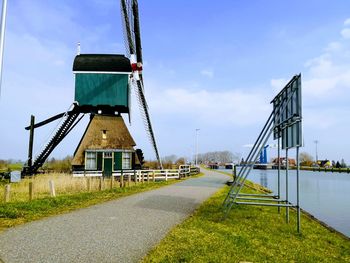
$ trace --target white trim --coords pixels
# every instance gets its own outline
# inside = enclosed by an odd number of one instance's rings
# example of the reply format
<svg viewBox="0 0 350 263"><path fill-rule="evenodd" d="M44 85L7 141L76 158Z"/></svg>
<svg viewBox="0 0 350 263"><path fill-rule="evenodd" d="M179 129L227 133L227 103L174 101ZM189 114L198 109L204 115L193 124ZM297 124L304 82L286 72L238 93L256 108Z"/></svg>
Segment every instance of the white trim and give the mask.
<svg viewBox="0 0 350 263"><path fill-rule="evenodd" d="M120 74L130 75L133 73L131 72L112 72L96 71L73 71L73 74L117 74L121 75Z"/></svg>
<svg viewBox="0 0 350 263"><path fill-rule="evenodd" d="M135 152L135 150L131 150L127 149L123 150L124 149L85 149L85 151L94 152Z"/></svg>

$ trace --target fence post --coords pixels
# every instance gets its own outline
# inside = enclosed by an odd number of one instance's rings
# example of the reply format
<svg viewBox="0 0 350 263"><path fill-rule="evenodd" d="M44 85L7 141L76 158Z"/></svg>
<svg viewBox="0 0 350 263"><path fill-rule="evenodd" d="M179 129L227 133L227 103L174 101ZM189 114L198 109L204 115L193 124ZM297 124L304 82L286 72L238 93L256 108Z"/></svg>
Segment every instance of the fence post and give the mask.
<svg viewBox="0 0 350 263"><path fill-rule="evenodd" d="M135 186L137 183L137 173L135 169L134 171L134 178Z"/></svg>
<svg viewBox="0 0 350 263"><path fill-rule="evenodd" d="M11 187L10 184L6 184L8 185L5 185L4 200L5 202L9 202L10 200L10 191Z"/></svg>
<svg viewBox="0 0 350 263"><path fill-rule="evenodd" d="M34 189L33 182L29 182L29 201L32 201L33 199L34 193Z"/></svg>
<svg viewBox="0 0 350 263"><path fill-rule="evenodd" d="M111 189L113 189L113 175L111 175L110 188Z"/></svg>
<svg viewBox="0 0 350 263"><path fill-rule="evenodd" d="M144 183L144 173L141 172L142 179L142 183Z"/></svg>
<svg viewBox="0 0 350 263"><path fill-rule="evenodd" d="M147 174L147 183L149 183L149 178L150 180L149 175L149 171Z"/></svg>
<svg viewBox="0 0 350 263"><path fill-rule="evenodd" d="M121 170L120 183L120 187L121 189L124 185L124 179L123 170Z"/></svg>
<svg viewBox="0 0 350 263"><path fill-rule="evenodd" d="M103 189L103 178L101 175L99 182L99 191L102 191Z"/></svg>
<svg viewBox="0 0 350 263"><path fill-rule="evenodd" d="M89 193L91 190L91 177L87 177L87 189Z"/></svg>
<svg viewBox="0 0 350 263"><path fill-rule="evenodd" d="M152 179L154 183L155 181L155 172L153 170L152 175Z"/></svg>
<svg viewBox="0 0 350 263"><path fill-rule="evenodd" d="M131 183L131 173L129 173L128 176L128 187L130 187Z"/></svg>
<svg viewBox="0 0 350 263"><path fill-rule="evenodd" d="M49 180L50 193L51 197L56 197L55 186L54 185L54 181L53 180Z"/></svg>
<svg viewBox="0 0 350 263"><path fill-rule="evenodd" d="M165 170L165 181L168 181L168 170Z"/></svg>

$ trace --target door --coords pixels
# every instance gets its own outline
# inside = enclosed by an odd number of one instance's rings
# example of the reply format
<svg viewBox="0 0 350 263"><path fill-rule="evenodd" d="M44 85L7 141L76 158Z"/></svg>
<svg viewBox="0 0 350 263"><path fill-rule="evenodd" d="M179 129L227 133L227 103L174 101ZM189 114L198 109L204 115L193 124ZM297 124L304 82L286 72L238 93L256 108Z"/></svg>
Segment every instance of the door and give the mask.
<svg viewBox="0 0 350 263"><path fill-rule="evenodd" d="M106 176L112 176L112 162L113 164L112 159L113 161L112 156L112 152L105 152L103 156L103 175Z"/></svg>

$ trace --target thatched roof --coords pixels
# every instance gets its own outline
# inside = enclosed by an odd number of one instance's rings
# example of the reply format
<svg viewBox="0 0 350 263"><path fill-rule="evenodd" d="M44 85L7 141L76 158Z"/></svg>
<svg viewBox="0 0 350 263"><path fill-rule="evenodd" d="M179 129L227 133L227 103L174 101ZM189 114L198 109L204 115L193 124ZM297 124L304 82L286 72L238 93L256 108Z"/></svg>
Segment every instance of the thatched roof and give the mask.
<svg viewBox="0 0 350 263"><path fill-rule="evenodd" d="M90 122L76 150L72 161L72 165L84 165L84 153L87 149L91 150L112 149L133 150L135 145L136 145L126 126L122 117L118 116L109 116L95 115Z"/></svg>

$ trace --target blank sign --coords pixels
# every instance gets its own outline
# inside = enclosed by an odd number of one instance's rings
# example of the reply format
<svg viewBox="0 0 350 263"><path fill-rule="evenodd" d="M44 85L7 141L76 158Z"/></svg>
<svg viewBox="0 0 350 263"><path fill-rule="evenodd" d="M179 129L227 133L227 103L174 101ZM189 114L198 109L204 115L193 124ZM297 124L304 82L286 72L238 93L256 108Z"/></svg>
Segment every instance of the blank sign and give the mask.
<svg viewBox="0 0 350 263"><path fill-rule="evenodd" d="M20 182L21 180L21 172L19 171L12 171L10 175L10 182Z"/></svg>

